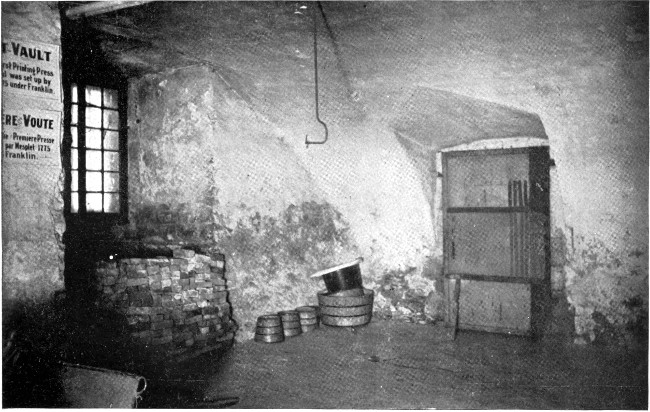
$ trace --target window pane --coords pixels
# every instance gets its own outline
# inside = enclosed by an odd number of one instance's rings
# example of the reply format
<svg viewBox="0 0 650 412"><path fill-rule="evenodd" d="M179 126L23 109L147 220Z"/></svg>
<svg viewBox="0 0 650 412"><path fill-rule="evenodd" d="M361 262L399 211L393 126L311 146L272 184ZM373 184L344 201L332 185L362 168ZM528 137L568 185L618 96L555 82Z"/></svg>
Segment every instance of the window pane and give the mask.
<svg viewBox="0 0 650 412"><path fill-rule="evenodd" d="M71 127L72 145L72 147L78 147L78 136L77 127Z"/></svg>
<svg viewBox="0 0 650 412"><path fill-rule="evenodd" d="M110 193L108 194L104 194L104 211L110 213L118 213L119 211L119 195L114 193Z"/></svg>
<svg viewBox="0 0 650 412"><path fill-rule="evenodd" d="M71 192L71 206L70 204L71 212L74 213L78 213L79 207L79 201L78 194L77 192L73 192L72 194Z"/></svg>
<svg viewBox="0 0 650 412"><path fill-rule="evenodd" d="M104 106L107 107L117 109L118 107L118 95L116 90L106 89L104 91Z"/></svg>
<svg viewBox="0 0 650 412"><path fill-rule="evenodd" d="M102 212L102 193L86 193L86 207L88 212Z"/></svg>
<svg viewBox="0 0 650 412"><path fill-rule="evenodd" d="M118 132L114 131L104 131L104 149L113 150L119 150L119 136Z"/></svg>
<svg viewBox="0 0 650 412"><path fill-rule="evenodd" d="M102 160L101 151L95 150L86 150L86 170L102 170Z"/></svg>
<svg viewBox="0 0 650 412"><path fill-rule="evenodd" d="M102 192L102 172L86 172L86 190L90 192Z"/></svg>
<svg viewBox="0 0 650 412"><path fill-rule="evenodd" d="M97 149L101 149L101 129L94 129L86 128L86 148Z"/></svg>
<svg viewBox="0 0 650 412"><path fill-rule="evenodd" d="M86 107L86 126L91 127L100 128L102 127L101 120L101 114L102 110L100 108Z"/></svg>
<svg viewBox="0 0 650 412"><path fill-rule="evenodd" d="M119 116L117 111L115 110L104 110L104 128L117 130L119 127Z"/></svg>
<svg viewBox="0 0 650 412"><path fill-rule="evenodd" d="M71 149L71 168L74 169L78 169L78 150L76 149Z"/></svg>
<svg viewBox="0 0 650 412"><path fill-rule="evenodd" d="M119 171L119 156L118 152L111 152L107 151L105 152L104 153L104 166L103 170L114 171Z"/></svg>
<svg viewBox="0 0 650 412"><path fill-rule="evenodd" d="M87 86L85 92L86 103L89 105L97 106L101 106L101 88L92 86Z"/></svg>
<svg viewBox="0 0 650 412"><path fill-rule="evenodd" d="M104 191L107 192L115 192L119 191L119 173L114 173L106 172L108 173L104 173Z"/></svg>
<svg viewBox="0 0 650 412"><path fill-rule="evenodd" d="M70 125L69 131L71 139L70 162L70 213L80 213L80 202L86 203L84 211L92 213L120 213L120 178L121 144L120 131L119 94L117 90L93 86L71 84ZM84 165L84 169L80 169L80 165Z"/></svg>
<svg viewBox="0 0 650 412"><path fill-rule="evenodd" d="M108 213L118 213L119 211L119 195L115 193L111 193L107 194L104 194L104 211Z"/></svg>
<svg viewBox="0 0 650 412"><path fill-rule="evenodd" d="M75 170L71 172L71 190L75 192L78 191L78 171Z"/></svg>

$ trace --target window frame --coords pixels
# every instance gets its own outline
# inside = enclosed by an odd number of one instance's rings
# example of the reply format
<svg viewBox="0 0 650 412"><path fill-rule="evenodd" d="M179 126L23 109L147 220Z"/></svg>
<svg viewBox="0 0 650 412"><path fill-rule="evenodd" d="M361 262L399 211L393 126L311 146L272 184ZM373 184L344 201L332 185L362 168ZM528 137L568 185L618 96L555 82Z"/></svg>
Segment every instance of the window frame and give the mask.
<svg viewBox="0 0 650 412"><path fill-rule="evenodd" d="M64 86L64 112L63 163L65 174L64 197L64 213L66 217L90 218L96 220L115 220L119 223L128 223L128 174L127 131L127 86L126 81L97 81L80 78L80 79L69 79ZM85 91L87 87L98 87L102 89L112 89L117 91L117 109L119 118L118 131L119 185L118 194L119 198L118 212L90 211L86 209L86 195L88 191L86 187L86 136L85 107L86 109ZM78 169L78 211L73 213L71 209L72 183L72 135L71 131L72 123L72 85L77 85L77 99L76 104L78 108L77 129ZM102 147L101 152L105 153ZM101 193L106 193L103 189Z"/></svg>

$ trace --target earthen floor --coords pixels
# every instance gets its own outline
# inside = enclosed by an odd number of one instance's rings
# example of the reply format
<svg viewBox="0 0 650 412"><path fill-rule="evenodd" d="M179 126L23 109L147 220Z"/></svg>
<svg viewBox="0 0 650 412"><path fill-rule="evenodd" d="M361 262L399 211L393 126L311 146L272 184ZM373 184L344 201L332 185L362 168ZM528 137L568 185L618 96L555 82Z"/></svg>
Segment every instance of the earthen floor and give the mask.
<svg viewBox="0 0 650 412"><path fill-rule="evenodd" d="M221 357L195 359L168 371L164 377L151 380L151 391L144 392L141 407L189 408L194 407L211 408L211 402L202 402L203 398L238 397L239 401L233 408L418 409L426 408L447 409L648 409L647 349L614 348L575 345L551 340L534 341L520 337L461 331L453 341L449 331L442 327L387 321L373 321L369 325L355 329L326 327L274 344L265 344L252 341L238 343Z"/></svg>

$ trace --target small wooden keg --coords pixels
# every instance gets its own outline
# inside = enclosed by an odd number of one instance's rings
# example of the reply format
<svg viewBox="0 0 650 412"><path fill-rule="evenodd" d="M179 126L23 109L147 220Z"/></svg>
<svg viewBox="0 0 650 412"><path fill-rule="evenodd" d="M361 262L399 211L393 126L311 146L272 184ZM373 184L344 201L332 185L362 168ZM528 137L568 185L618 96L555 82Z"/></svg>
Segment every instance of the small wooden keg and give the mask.
<svg viewBox="0 0 650 412"><path fill-rule="evenodd" d="M284 341L285 337L281 317L276 314L267 314L258 317L254 340L258 342L267 343L275 343Z"/></svg>
<svg viewBox="0 0 650 412"><path fill-rule="evenodd" d="M319 322L317 313L316 309L312 306L302 306L295 309L299 313L301 329L303 333L311 331L319 327Z"/></svg>
<svg viewBox="0 0 650 412"><path fill-rule="evenodd" d="M363 296L337 296L323 292L318 293L318 298L322 323L329 326L335 326L348 327L365 325L371 321L374 296L374 291L367 289L363 289L364 293Z"/></svg>
<svg viewBox="0 0 650 412"><path fill-rule="evenodd" d="M302 333L300 322L300 316L298 311L294 310L279 311L278 314L281 318L285 337L291 337L296 336Z"/></svg>

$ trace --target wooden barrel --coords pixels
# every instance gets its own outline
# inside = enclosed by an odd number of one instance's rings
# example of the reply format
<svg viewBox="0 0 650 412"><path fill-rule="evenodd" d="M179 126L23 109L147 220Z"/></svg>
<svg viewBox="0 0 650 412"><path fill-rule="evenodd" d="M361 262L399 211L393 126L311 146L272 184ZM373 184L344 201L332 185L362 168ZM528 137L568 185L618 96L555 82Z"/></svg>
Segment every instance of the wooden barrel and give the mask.
<svg viewBox="0 0 650 412"><path fill-rule="evenodd" d="M302 333L302 330L300 322L300 316L298 311L294 310L279 311L278 314L281 318L284 331L284 336L289 337L296 336Z"/></svg>
<svg viewBox="0 0 650 412"><path fill-rule="evenodd" d="M333 316L323 315L322 319L322 323L329 326L349 327L366 325L370 322L372 317L372 312L367 314L358 316Z"/></svg>
<svg viewBox="0 0 650 412"><path fill-rule="evenodd" d="M367 289L363 289L363 296L337 296L322 292L318 293L318 298L322 323L329 326L337 326L348 327L365 325L371 321L374 296L374 291Z"/></svg>
<svg viewBox="0 0 650 412"><path fill-rule="evenodd" d="M285 330L288 329L300 328L301 322L299 321L283 321L283 325L282 325Z"/></svg>
<svg viewBox="0 0 650 412"><path fill-rule="evenodd" d="M284 341L285 336L281 318L278 314L266 314L258 317L254 340L258 342L269 343L275 343Z"/></svg>
<svg viewBox="0 0 650 412"><path fill-rule="evenodd" d="M278 314L282 320L284 322L283 323L287 321L298 321L300 320L300 316L297 310L287 310L286 311L282 311L278 312Z"/></svg>
<svg viewBox="0 0 650 412"><path fill-rule="evenodd" d="M321 320L320 319L320 306L318 305L312 305L314 306L309 306L313 308L314 308L316 313L317 319Z"/></svg>
<svg viewBox="0 0 650 412"><path fill-rule="evenodd" d="M257 334L256 332L254 339L255 341L265 343L276 343L283 342L285 338L284 334L267 335L261 334Z"/></svg>
<svg viewBox="0 0 650 412"><path fill-rule="evenodd" d="M319 324L315 324L311 325L301 325L302 332L305 333L310 332L314 330L319 328Z"/></svg>
<svg viewBox="0 0 650 412"><path fill-rule="evenodd" d="M284 330L284 336L287 337L291 337L296 336L302 334L302 327L298 326L297 328L285 329Z"/></svg>
<svg viewBox="0 0 650 412"><path fill-rule="evenodd" d="M281 324L280 326L262 327L258 326L256 329L256 333L265 335L282 334L283 332L283 327Z"/></svg>
<svg viewBox="0 0 650 412"><path fill-rule="evenodd" d="M303 306L296 308L296 310L299 314L300 321L312 319L317 319L317 313L316 309L312 306Z"/></svg>
<svg viewBox="0 0 650 412"><path fill-rule="evenodd" d="M307 320L303 322L300 323L300 325L304 332L305 327L309 327L313 326L317 328L319 326L319 322L318 321L314 319L315 320Z"/></svg>
<svg viewBox="0 0 650 412"><path fill-rule="evenodd" d="M374 297L373 291L368 289L364 289L364 296L334 296L330 295L326 292L319 292L317 295L320 309L322 315L322 308L325 306L346 307L357 306L372 305Z"/></svg>
<svg viewBox="0 0 650 412"><path fill-rule="evenodd" d="M276 314L264 314L266 315L259 316L257 320L257 326L260 327L264 327L281 326L282 322L280 316Z"/></svg>
<svg viewBox="0 0 650 412"><path fill-rule="evenodd" d="M302 306L295 309L299 313L300 319L300 325L303 333L311 331L319 327L319 322L317 313L316 309L312 306Z"/></svg>
<svg viewBox="0 0 650 412"><path fill-rule="evenodd" d="M324 306L322 309L322 316L355 316L364 315L372 312L372 305L364 305L362 306L341 307L331 306Z"/></svg>
<svg viewBox="0 0 650 412"><path fill-rule="evenodd" d="M342 296L340 297L347 296L364 296L364 289L362 288L353 288L355 289L344 290L327 294L330 296Z"/></svg>

